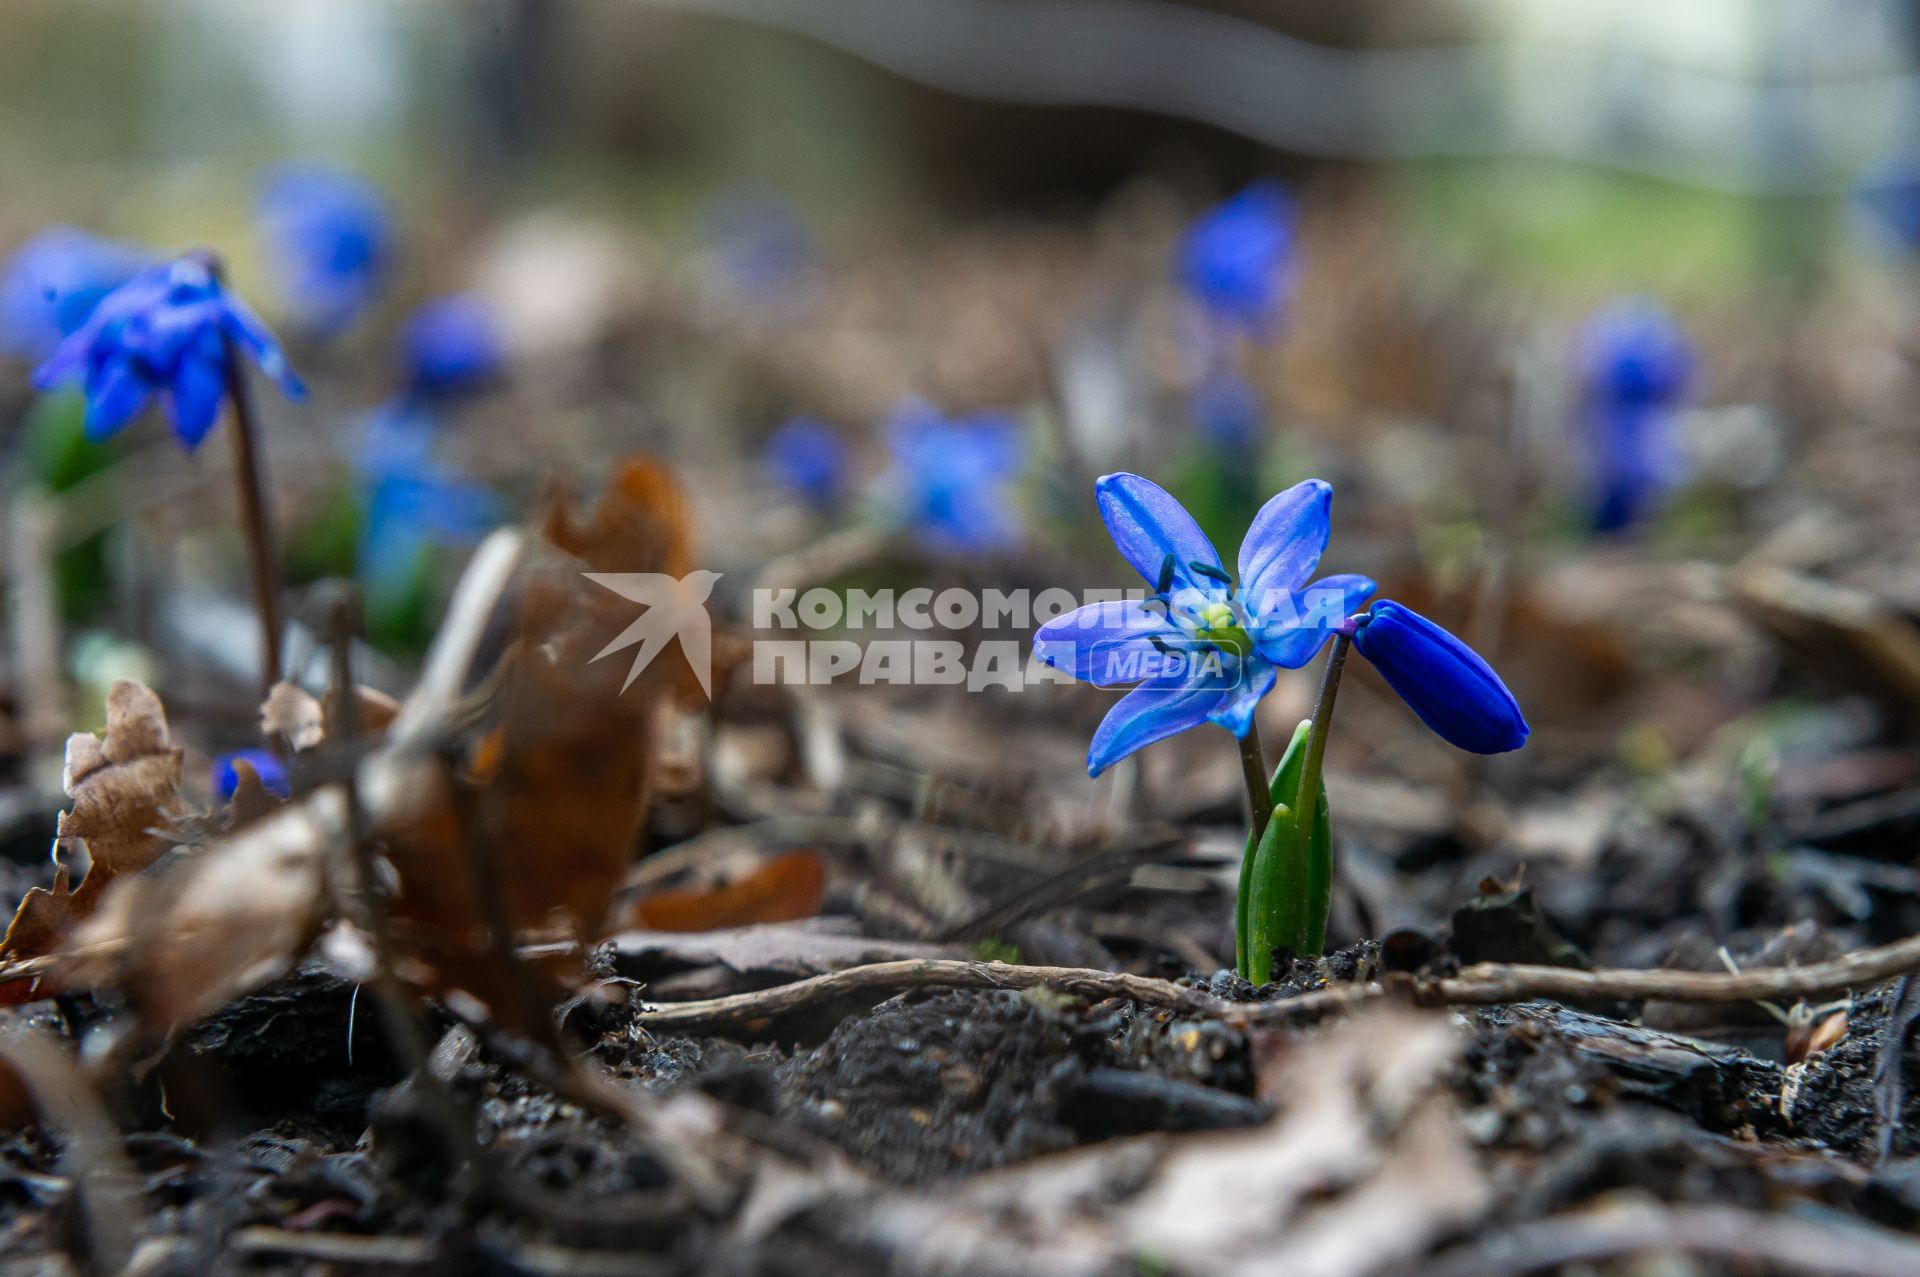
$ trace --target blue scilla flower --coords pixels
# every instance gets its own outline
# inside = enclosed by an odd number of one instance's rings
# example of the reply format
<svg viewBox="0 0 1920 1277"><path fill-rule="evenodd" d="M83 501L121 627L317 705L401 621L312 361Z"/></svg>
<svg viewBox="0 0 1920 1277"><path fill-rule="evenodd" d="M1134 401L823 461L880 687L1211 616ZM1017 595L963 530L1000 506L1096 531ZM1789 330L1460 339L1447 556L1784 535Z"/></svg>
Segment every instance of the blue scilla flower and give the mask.
<svg viewBox="0 0 1920 1277"><path fill-rule="evenodd" d="M363 517L356 571L375 606L406 594L423 555L434 544L469 545L502 520L504 512L499 496L438 460L434 454L440 426L430 408L401 399L376 411L368 422L357 459Z"/></svg>
<svg viewBox="0 0 1920 1277"><path fill-rule="evenodd" d="M1259 337L1270 334L1282 318L1290 291L1295 215L1293 200L1276 182L1257 182L1198 216L1188 227L1178 246L1177 269L1181 285L1213 319Z"/></svg>
<svg viewBox="0 0 1920 1277"><path fill-rule="evenodd" d="M767 474L774 482L810 504L819 507L829 506L844 493L850 472L851 458L847 442L839 432L822 421L802 417L788 420L768 437L763 453L763 461Z"/></svg>
<svg viewBox="0 0 1920 1277"><path fill-rule="evenodd" d="M1263 411L1259 394L1244 376L1229 367L1212 367L1204 373L1191 394L1191 412L1202 436L1213 448L1230 453L1241 453L1252 447L1258 439Z"/></svg>
<svg viewBox="0 0 1920 1277"><path fill-rule="evenodd" d="M988 412L950 420L924 401L903 404L888 427L893 466L886 483L909 525L927 548L942 553L980 553L1005 548L1019 540L1020 526L1008 489L1024 465L1024 449L1017 423L1007 415Z"/></svg>
<svg viewBox="0 0 1920 1277"><path fill-rule="evenodd" d="M96 442L119 432L158 394L169 397L174 431L185 448L196 448L216 420L226 392L231 351L245 352L290 398L302 398L305 392L275 337L244 303L224 288L207 258L189 255L142 270L101 300L84 323L66 337L34 374L34 385L43 391L75 378L82 379L87 400L86 434Z"/></svg>
<svg viewBox="0 0 1920 1277"><path fill-rule="evenodd" d="M429 301L418 308L406 324L399 341L404 393L428 400L444 400L479 389L502 375L506 362L506 341L496 314L486 302L472 295L453 295Z"/></svg>
<svg viewBox="0 0 1920 1277"><path fill-rule="evenodd" d="M1684 480L1686 465L1676 435L1676 414L1694 374L1693 345L1675 320L1652 302L1628 299L1597 311L1582 331L1579 346L1585 424L1591 472L1590 504L1594 526L1600 531L1620 530L1645 516L1665 492Z"/></svg>
<svg viewBox="0 0 1920 1277"><path fill-rule="evenodd" d="M269 750L255 748L225 753L214 759L212 770L213 789L219 801L223 803L230 801L238 788L239 774L235 766L236 762L244 762L250 765L267 791L283 798L289 797L291 792L289 775L284 761Z"/></svg>
<svg viewBox="0 0 1920 1277"><path fill-rule="evenodd" d="M273 258L281 271L289 305L300 321L320 336L344 329L366 310L390 274L394 236L391 213L381 191L363 179L327 166L288 163L268 171L255 208Z"/></svg>
<svg viewBox="0 0 1920 1277"><path fill-rule="evenodd" d="M1332 486L1320 480L1307 480L1271 498L1256 515L1239 549L1237 586L1193 517L1164 489L1133 473L1104 476L1096 486L1097 504L1116 547L1154 591L1145 601L1090 604L1044 625L1036 636L1035 653L1043 662L1097 685L1139 683L1109 711L1094 736L1087 761L1093 775L1144 746L1210 720L1242 738L1251 730L1256 704L1275 685L1277 669L1303 666L1376 588L1373 580L1349 573L1310 581L1329 540Z"/></svg>
<svg viewBox="0 0 1920 1277"><path fill-rule="evenodd" d="M57 347L60 341L84 324L100 301L150 262L150 256L139 249L72 227L56 226L42 232L15 251L0 279L0 351L42 359Z"/></svg>
<svg viewBox="0 0 1920 1277"><path fill-rule="evenodd" d="M1488 663L1449 631L1398 603L1382 600L1355 622L1354 645L1429 728L1452 745L1474 753L1493 754L1516 750L1526 743L1530 730L1513 695Z"/></svg>

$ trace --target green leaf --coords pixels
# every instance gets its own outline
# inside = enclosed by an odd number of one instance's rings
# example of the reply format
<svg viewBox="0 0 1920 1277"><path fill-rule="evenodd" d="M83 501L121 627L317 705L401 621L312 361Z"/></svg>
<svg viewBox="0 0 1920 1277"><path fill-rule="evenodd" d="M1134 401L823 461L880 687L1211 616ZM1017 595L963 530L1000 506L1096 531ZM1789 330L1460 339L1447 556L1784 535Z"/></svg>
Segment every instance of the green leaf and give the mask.
<svg viewBox="0 0 1920 1277"><path fill-rule="evenodd" d="M1311 723L1304 720L1297 728L1269 784L1275 807L1274 815L1243 861L1236 922L1241 975L1259 985L1270 981L1273 948L1281 945L1303 956L1318 957L1323 947L1331 894L1331 830L1329 806L1322 781L1310 830L1303 839L1294 813Z"/></svg>

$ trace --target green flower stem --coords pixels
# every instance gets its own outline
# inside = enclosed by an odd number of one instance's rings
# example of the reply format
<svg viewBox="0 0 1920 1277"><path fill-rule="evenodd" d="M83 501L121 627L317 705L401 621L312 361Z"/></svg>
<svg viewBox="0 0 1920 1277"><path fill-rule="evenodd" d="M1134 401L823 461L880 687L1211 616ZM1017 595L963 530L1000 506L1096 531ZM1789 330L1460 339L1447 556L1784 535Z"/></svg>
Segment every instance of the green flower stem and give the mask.
<svg viewBox="0 0 1920 1277"><path fill-rule="evenodd" d="M1322 767L1333 710L1352 637L1347 632L1335 632L1312 719L1312 725L1294 807L1303 825L1311 824L1322 785Z"/></svg>
<svg viewBox="0 0 1920 1277"><path fill-rule="evenodd" d="M1250 803L1250 830L1243 857L1235 906L1236 970L1244 974L1248 968L1248 943L1247 912L1252 892L1252 876L1257 847L1262 834L1273 813L1274 801L1270 788L1257 726L1250 724L1248 734L1240 740L1240 755Z"/></svg>
<svg viewBox="0 0 1920 1277"><path fill-rule="evenodd" d="M1256 842L1273 812L1274 799L1270 789L1267 770L1256 725L1250 724L1248 732L1239 742L1243 774L1251 806L1251 836Z"/></svg>
<svg viewBox="0 0 1920 1277"><path fill-rule="evenodd" d="M1282 947L1296 954L1317 955L1324 938L1324 911L1314 893L1315 865L1329 862L1330 831L1324 792L1316 807L1316 817L1310 826L1301 826L1286 801L1296 792L1305 759L1310 722L1304 719L1296 728L1274 774L1270 788L1276 799L1272 817L1253 848L1245 902L1245 959L1241 973L1258 984L1270 980L1274 949Z"/></svg>
<svg viewBox="0 0 1920 1277"><path fill-rule="evenodd" d="M282 678L281 645L283 636L277 551L265 493L266 486L259 448L260 431L256 409L243 367L243 357L232 338L223 332L220 339L224 348L226 392L234 418L231 435L238 502L247 551L251 585L261 629L261 678L263 699ZM197 254L217 283L224 284L225 265L217 255L204 250Z"/></svg>

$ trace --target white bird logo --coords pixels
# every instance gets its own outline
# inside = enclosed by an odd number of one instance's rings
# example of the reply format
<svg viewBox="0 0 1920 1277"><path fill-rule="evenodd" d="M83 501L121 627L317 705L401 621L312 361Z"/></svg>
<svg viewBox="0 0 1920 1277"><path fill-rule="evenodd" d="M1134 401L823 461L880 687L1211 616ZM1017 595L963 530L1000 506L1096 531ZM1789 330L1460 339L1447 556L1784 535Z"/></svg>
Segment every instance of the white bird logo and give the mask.
<svg viewBox="0 0 1920 1277"><path fill-rule="evenodd" d="M629 600L645 605L647 610L591 659L596 661L626 647L640 644L622 689L623 693L676 634L704 694L711 700L711 620L705 605L722 573L697 569L681 579L662 573L584 573L588 579Z"/></svg>

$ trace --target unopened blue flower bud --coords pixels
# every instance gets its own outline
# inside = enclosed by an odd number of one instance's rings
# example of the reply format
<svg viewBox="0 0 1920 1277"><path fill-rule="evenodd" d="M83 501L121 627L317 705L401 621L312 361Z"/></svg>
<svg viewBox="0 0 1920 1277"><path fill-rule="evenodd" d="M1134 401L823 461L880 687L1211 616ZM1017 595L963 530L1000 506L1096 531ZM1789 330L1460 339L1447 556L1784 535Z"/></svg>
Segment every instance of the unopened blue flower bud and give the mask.
<svg viewBox="0 0 1920 1277"><path fill-rule="evenodd" d="M1489 665L1460 639L1425 617L1392 601L1381 601L1359 620L1354 645L1430 729L1457 748L1491 755L1518 749L1526 742L1530 730L1513 695Z"/></svg>

